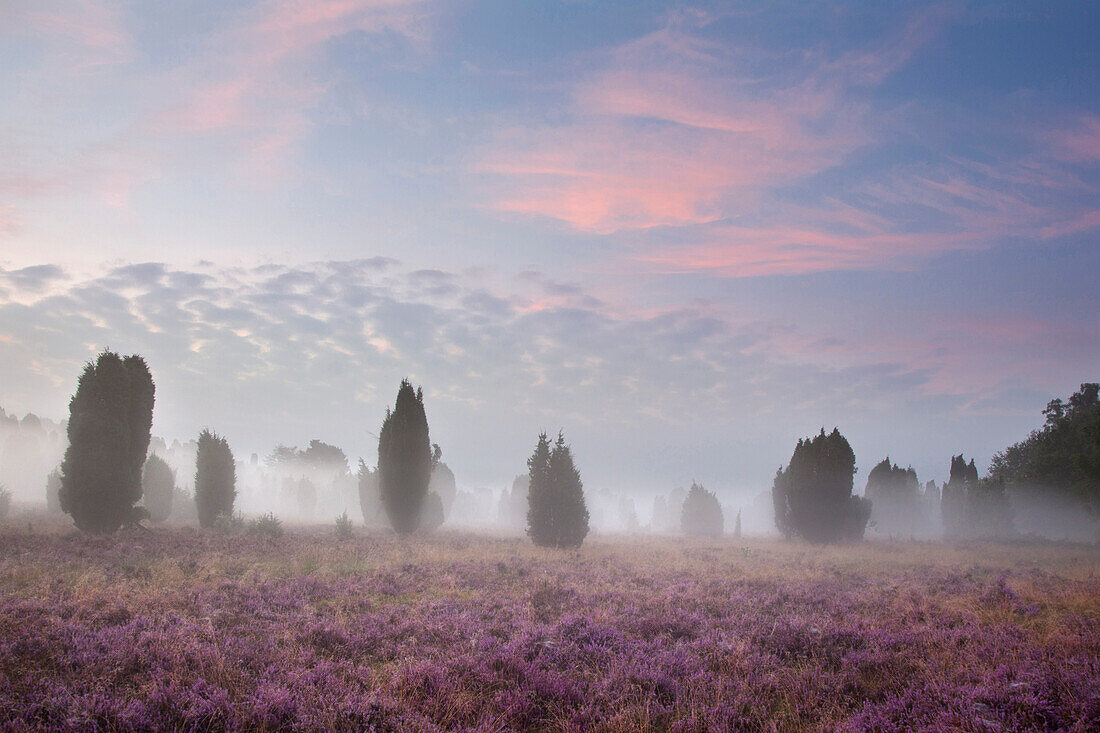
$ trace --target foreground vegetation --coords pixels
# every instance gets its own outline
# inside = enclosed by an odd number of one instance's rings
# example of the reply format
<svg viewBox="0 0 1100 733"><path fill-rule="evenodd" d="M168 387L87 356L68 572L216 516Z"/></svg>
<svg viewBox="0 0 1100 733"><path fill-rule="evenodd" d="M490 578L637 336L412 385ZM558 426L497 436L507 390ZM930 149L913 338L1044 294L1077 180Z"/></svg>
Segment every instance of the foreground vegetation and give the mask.
<svg viewBox="0 0 1100 733"><path fill-rule="evenodd" d="M520 539L444 534L423 538L307 531L217 533L190 529L128 530L113 538L7 528L0 574L0 718L13 728L146 729L606 730L825 729L1092 729L1100 727L1100 548L1074 545L883 543L819 546L758 540L591 539L580 551L545 550Z"/></svg>

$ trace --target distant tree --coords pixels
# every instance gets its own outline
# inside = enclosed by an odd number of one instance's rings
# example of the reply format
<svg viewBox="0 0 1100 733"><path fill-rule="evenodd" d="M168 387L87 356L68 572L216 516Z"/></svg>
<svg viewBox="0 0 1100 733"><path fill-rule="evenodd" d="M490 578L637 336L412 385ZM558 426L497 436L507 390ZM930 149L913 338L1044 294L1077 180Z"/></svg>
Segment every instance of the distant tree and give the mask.
<svg viewBox="0 0 1100 733"><path fill-rule="evenodd" d="M724 520L721 506L715 494L708 491L694 481L683 503L681 517L681 530L686 536L707 537L716 538L721 536L724 530Z"/></svg>
<svg viewBox="0 0 1100 733"><path fill-rule="evenodd" d="M7 488L0 484L0 521L6 518L10 510L12 501L12 493Z"/></svg>
<svg viewBox="0 0 1100 733"><path fill-rule="evenodd" d="M70 403L70 416L67 429L69 442L61 468L61 486L59 497L62 510L71 515L78 528L86 532L103 533L113 532L134 517L134 504L142 497L141 473L149 443L155 392L155 387L146 363L140 356L132 355L124 359L114 352L103 351L95 362L86 364Z"/></svg>
<svg viewBox="0 0 1100 733"><path fill-rule="evenodd" d="M443 501L437 492L430 491L425 500L423 510L423 514L420 525L421 530L429 532L433 532L443 525L445 519L445 515Z"/></svg>
<svg viewBox="0 0 1100 733"><path fill-rule="evenodd" d="M382 511L380 491L377 471L367 466L364 461L360 458L357 474L360 505L364 523L369 526L379 521Z"/></svg>
<svg viewBox="0 0 1100 733"><path fill-rule="evenodd" d="M445 517L449 514L457 494L456 480L454 474L447 464L441 460L442 450L437 444L433 444L432 469L429 484L429 493L435 493L440 497Z"/></svg>
<svg viewBox="0 0 1100 733"><path fill-rule="evenodd" d="M580 547L589 530L589 513L585 504L582 481L573 459L570 447L565 443L564 435L560 432L552 450L545 432L540 434L534 453L528 461L529 471L529 489L528 534L536 545L562 547Z"/></svg>
<svg viewBox="0 0 1100 733"><path fill-rule="evenodd" d="M557 544L558 533L555 524L555 498L551 494L550 465L551 447L547 434L543 432L539 434L535 450L527 462L529 470L528 494L527 533L536 546L553 546Z"/></svg>
<svg viewBox="0 0 1100 733"><path fill-rule="evenodd" d="M787 481L787 476L783 469L779 467L773 480L773 486L771 492L775 525L784 538L790 539L795 532L791 517L791 509L788 496Z"/></svg>
<svg viewBox="0 0 1100 733"><path fill-rule="evenodd" d="M154 454L146 460L142 475L143 504L148 512L150 521L161 522L167 520L171 513L175 483L175 473L163 459Z"/></svg>
<svg viewBox="0 0 1100 733"><path fill-rule="evenodd" d="M498 515L501 522L510 527L519 528L525 526L529 500L529 475L516 475L513 480L510 490L503 490L499 504Z"/></svg>
<svg viewBox="0 0 1100 733"><path fill-rule="evenodd" d="M54 469L48 474L46 486L47 511L52 514L61 513L60 496L60 492L62 483L60 469Z"/></svg>
<svg viewBox="0 0 1100 733"><path fill-rule="evenodd" d="M973 458L968 465L963 454L952 457L948 482L943 487L941 497L941 506L944 535L951 538L963 536L965 532L965 517L967 502L967 497L970 487L977 484L978 474Z"/></svg>
<svg viewBox="0 0 1100 733"><path fill-rule="evenodd" d="M1100 383L1084 383L1066 402L1056 399L1049 402L1044 412L1046 420L1042 428L1033 432L1024 440L994 455L990 467L989 477L1019 487L1025 487L1033 493L1061 498L1071 497L1082 503L1095 516L1100 514Z"/></svg>
<svg viewBox="0 0 1100 733"><path fill-rule="evenodd" d="M965 512L965 533L967 537L988 538L1003 538L1011 536L1014 532L1013 523L1013 515L1003 479L985 478L976 481L968 487Z"/></svg>
<svg viewBox="0 0 1100 733"><path fill-rule="evenodd" d="M739 508L736 517L734 530L733 535L735 539L741 539L742 535L742 521L741 517L742 513Z"/></svg>
<svg viewBox="0 0 1100 733"><path fill-rule="evenodd" d="M864 495L873 502L873 516L879 531L887 534L902 532L912 534L918 529L921 516L919 509L920 495L920 485L915 472L912 468L902 469L887 457L869 472Z"/></svg>
<svg viewBox="0 0 1100 733"><path fill-rule="evenodd" d="M810 541L823 542L861 539L871 514L872 502L868 499L852 495L853 481L855 470L855 457L847 440L835 429L828 435L822 430L818 436L798 442L787 469L777 475L773 490L773 500L776 510L776 524L780 531L788 531Z"/></svg>
<svg viewBox="0 0 1100 733"><path fill-rule="evenodd" d="M402 380L393 411L388 410L380 432L378 460L379 482L383 506L394 530L400 534L409 534L418 527L431 476L432 454L428 428L421 389L414 390L409 380Z"/></svg>
<svg viewBox="0 0 1100 733"><path fill-rule="evenodd" d="M662 495L658 494L654 499L650 525L650 530L654 532L662 532L666 531L667 525L668 506L666 498Z"/></svg>
<svg viewBox="0 0 1100 733"><path fill-rule="evenodd" d="M226 439L204 428L198 439L195 482L195 502L200 526L204 528L212 528L220 517L232 517L234 500L236 496L235 486L236 476L234 458Z"/></svg>
<svg viewBox="0 0 1100 733"><path fill-rule="evenodd" d="M305 450L299 452L296 459L307 465L335 471L339 473L347 473L349 470L347 458L343 450L336 446L325 443L319 440L313 439Z"/></svg>
<svg viewBox="0 0 1100 733"><path fill-rule="evenodd" d="M300 520L310 520L313 516L317 501L317 491L312 481L305 477L303 477L298 480L295 492Z"/></svg>
<svg viewBox="0 0 1100 733"><path fill-rule="evenodd" d="M624 495L620 497L619 504L619 512L624 530L631 533L635 532L639 529L639 524L634 502L632 498Z"/></svg>

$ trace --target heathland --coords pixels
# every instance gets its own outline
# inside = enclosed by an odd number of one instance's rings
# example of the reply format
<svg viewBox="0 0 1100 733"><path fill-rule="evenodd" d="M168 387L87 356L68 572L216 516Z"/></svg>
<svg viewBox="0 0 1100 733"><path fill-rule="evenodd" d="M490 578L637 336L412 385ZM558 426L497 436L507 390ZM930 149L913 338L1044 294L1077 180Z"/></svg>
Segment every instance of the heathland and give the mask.
<svg viewBox="0 0 1100 733"><path fill-rule="evenodd" d="M0 539L0 720L9 729L192 730L222 729L503 730L997 730L1030 729L1096 730L1100 723L1100 547L1073 544L872 542L826 546L758 539L591 538L578 550L540 549L519 538L444 532L422 538L359 530L342 539L329 528L287 530L279 536L258 531L126 530L114 537L87 536L69 529L7 525Z"/></svg>

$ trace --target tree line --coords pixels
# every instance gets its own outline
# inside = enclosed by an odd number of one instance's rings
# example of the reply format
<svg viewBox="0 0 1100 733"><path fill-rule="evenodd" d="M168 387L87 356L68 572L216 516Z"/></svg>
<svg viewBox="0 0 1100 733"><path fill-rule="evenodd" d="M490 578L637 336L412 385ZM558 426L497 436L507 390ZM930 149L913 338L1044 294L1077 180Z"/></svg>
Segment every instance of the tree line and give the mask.
<svg viewBox="0 0 1100 733"><path fill-rule="evenodd" d="M994 456L988 476L980 479L973 460L952 456L948 481L940 489L932 480L922 486L911 466L903 469L887 457L870 470L863 496L854 494L855 456L847 439L837 429L798 441L787 465L776 472L771 491L775 525L782 535L817 542L861 540L870 523L885 534L919 534L935 514L947 538L1006 536L1014 532L1010 490L1073 497L1094 515L1100 514L1100 384L1088 383L1064 402L1059 398L1047 404L1045 426ZM158 455L148 455L156 387L143 358L104 351L84 368L70 403L69 444L59 470L51 474L47 489L49 500L71 516L78 529L103 534L146 519L164 521L179 495L171 468ZM392 409L387 409L379 435L377 465L372 469L360 460L357 483L365 517L370 496L377 496L388 523L399 535L439 527L455 497L454 475L441 459L442 449L431 443L422 389L402 380ZM590 531L582 478L562 432L553 440L543 431L528 461L528 475L518 477L502 509L522 501L528 535L537 546L578 547ZM226 438L204 428L196 443L194 504L200 526L210 528L232 516L236 490L235 459ZM680 505L680 530L686 535L718 537L725 530L722 509L715 495L694 482ZM342 450L314 440L305 452L279 445L268 461L326 462L337 458L347 468ZM734 534L740 536L739 512Z"/></svg>

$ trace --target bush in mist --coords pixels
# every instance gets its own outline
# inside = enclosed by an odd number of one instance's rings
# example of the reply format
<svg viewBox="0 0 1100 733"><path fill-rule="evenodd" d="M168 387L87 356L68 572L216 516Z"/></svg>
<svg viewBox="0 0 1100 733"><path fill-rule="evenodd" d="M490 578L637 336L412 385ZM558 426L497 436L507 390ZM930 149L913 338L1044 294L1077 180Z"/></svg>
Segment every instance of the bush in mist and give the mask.
<svg viewBox="0 0 1100 733"><path fill-rule="evenodd" d="M176 487L173 492L172 512L170 516L177 522L188 522L193 523L198 521L196 502L190 492L184 488Z"/></svg>
<svg viewBox="0 0 1100 733"><path fill-rule="evenodd" d="M249 535L272 538L280 538L283 534L283 528L281 522L273 513L269 512L249 521L247 530Z"/></svg>
<svg viewBox="0 0 1100 733"><path fill-rule="evenodd" d="M570 447L565 443L563 435L560 431L552 450L546 433L540 433L534 452L528 461L529 481L528 534L537 546L580 547L589 530L589 513L585 504L582 481L573 459Z"/></svg>
<svg viewBox="0 0 1100 733"><path fill-rule="evenodd" d="M235 496L236 470L233 455L226 439L204 428L199 437L196 458L195 491L195 502L200 526L204 528L212 528L219 517L228 517L232 515Z"/></svg>
<svg viewBox="0 0 1100 733"><path fill-rule="evenodd" d="M823 428L817 437L799 440L788 466L777 473L773 486L773 502L776 526L786 536L796 535L813 542L824 542L862 539L873 504L869 499L852 495L855 466L855 456L847 440L835 429L827 435Z"/></svg>
<svg viewBox="0 0 1100 733"><path fill-rule="evenodd" d="M414 390L409 380L402 380L393 411L388 410L379 435L378 464L379 484L382 503L392 528L400 534L409 534L417 529L430 482L433 457L421 388Z"/></svg>
<svg viewBox="0 0 1100 733"><path fill-rule="evenodd" d="M739 509L736 516L735 524L733 534L734 538L739 539L742 537L742 527L741 510Z"/></svg>
<svg viewBox="0 0 1100 733"><path fill-rule="evenodd" d="M708 491L700 485L693 482L683 503L680 524L682 533L688 536L717 538L721 536L724 530L724 518L720 504L715 494Z"/></svg>
<svg viewBox="0 0 1100 733"><path fill-rule="evenodd" d="M148 512L150 521L161 522L167 520L171 513L175 487L175 474L166 462L154 453L146 460L142 474L143 505Z"/></svg>
<svg viewBox="0 0 1100 733"><path fill-rule="evenodd" d="M442 499L438 493L430 490L424 502L420 524L420 529L429 532L433 532L443 525L445 518L445 513Z"/></svg>
<svg viewBox="0 0 1100 733"><path fill-rule="evenodd" d="M1086 383L1064 403L1061 399L1052 400L1044 410L1046 421L1042 428L1031 433L1026 439L1007 448L993 457L990 467L990 477L1010 484L1033 487L1034 491L1049 495L1053 499L1072 497L1084 503L1095 515L1100 514L1100 383Z"/></svg>
<svg viewBox="0 0 1100 733"><path fill-rule="evenodd" d="M124 358L113 352L103 351L95 362L86 364L71 402L68 429L69 446L61 466L62 485L59 494L61 508L71 515L80 530L99 533L112 532L133 518L133 505L142 497L141 474L149 444L155 393L155 386L145 361L135 354Z"/></svg>
<svg viewBox="0 0 1100 733"><path fill-rule="evenodd" d="M11 509L12 493L2 485L0 485L0 520L5 519Z"/></svg>
<svg viewBox="0 0 1100 733"><path fill-rule="evenodd" d="M973 460L967 463L963 454L952 456L948 481L943 487L941 495L941 506L944 535L951 538L963 536L965 532L967 497L970 487L978 483L978 472Z"/></svg>
<svg viewBox="0 0 1100 733"><path fill-rule="evenodd" d="M360 458L357 473L357 485L361 511L364 523L370 525L377 523L380 519L382 512L380 492L378 477L378 471L367 466L364 461Z"/></svg>
<svg viewBox="0 0 1100 733"><path fill-rule="evenodd" d="M902 532L912 534L918 529L920 520L923 516L920 510L921 488L915 472L912 468L902 469L887 457L869 471L864 495L873 502L873 516L878 530L886 534Z"/></svg>
<svg viewBox="0 0 1100 733"><path fill-rule="evenodd" d="M338 539L343 540L350 539L354 533L352 520L350 519L346 510L342 514L337 517L335 521L335 534Z"/></svg>
<svg viewBox="0 0 1100 733"><path fill-rule="evenodd" d="M48 474L46 485L46 494L47 512L52 514L61 513L60 496L60 492L62 483L60 469L55 469Z"/></svg>

